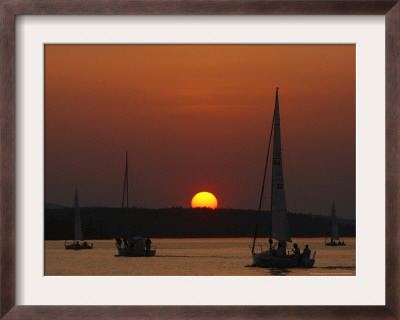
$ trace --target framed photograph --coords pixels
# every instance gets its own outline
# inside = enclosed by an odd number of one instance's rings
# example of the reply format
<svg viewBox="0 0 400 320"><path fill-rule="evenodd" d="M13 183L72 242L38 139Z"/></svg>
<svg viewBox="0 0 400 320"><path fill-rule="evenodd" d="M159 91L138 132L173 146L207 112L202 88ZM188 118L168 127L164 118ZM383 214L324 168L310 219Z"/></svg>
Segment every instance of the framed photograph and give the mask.
<svg viewBox="0 0 400 320"><path fill-rule="evenodd" d="M268 318L270 314L280 318L376 318L399 319L398 259L398 155L399 25L400 7L396 1L286 3L265 1L245 2L196 2L176 1L79 3L6 1L2 6L1 153L1 316L6 319L109 318Z"/></svg>

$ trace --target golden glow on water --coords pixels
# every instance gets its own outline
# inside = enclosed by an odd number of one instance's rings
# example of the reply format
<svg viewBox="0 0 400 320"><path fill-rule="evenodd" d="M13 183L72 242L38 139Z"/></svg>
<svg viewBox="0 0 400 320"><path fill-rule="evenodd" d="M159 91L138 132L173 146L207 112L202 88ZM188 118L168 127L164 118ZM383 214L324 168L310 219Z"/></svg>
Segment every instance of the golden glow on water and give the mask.
<svg viewBox="0 0 400 320"><path fill-rule="evenodd" d="M249 238L227 238L225 239L152 239L153 245L157 247L157 255L153 257L114 257L117 253L113 240L98 240L88 241L94 243L94 249L77 251L64 249L64 241L45 241L45 275L108 275L118 275L122 276L135 275L169 275L173 276L194 275L236 276L253 275L257 276L266 275L274 275L315 276L319 275L346 276L356 276L356 269L355 238L342 238L348 245L341 247L325 247L323 238L295 238L292 242L298 244L301 250L308 243L312 252L317 251L315 266L310 269L290 269L286 270L248 267L252 262L249 246L253 240ZM266 241L263 241L263 246L267 247ZM293 244L289 244L290 249Z"/></svg>

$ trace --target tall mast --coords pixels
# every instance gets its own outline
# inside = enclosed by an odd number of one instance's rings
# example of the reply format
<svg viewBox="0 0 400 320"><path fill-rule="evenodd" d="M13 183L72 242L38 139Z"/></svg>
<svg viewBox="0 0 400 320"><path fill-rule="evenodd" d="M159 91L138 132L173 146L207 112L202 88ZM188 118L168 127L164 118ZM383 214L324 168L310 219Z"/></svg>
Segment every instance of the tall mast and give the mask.
<svg viewBox="0 0 400 320"><path fill-rule="evenodd" d="M335 207L334 202L332 203L331 216L332 231L331 234L331 242L333 242L335 240L339 240L339 234L337 222L336 211Z"/></svg>
<svg viewBox="0 0 400 320"><path fill-rule="evenodd" d="M123 193L121 208L121 221L120 230L121 230L123 234L125 234L126 228L124 207L125 199L125 194L126 196L126 208L130 207L129 206L128 197L129 192L128 191L128 153L126 150L126 161L124 178Z"/></svg>
<svg viewBox="0 0 400 320"><path fill-rule="evenodd" d="M262 201L264 192L267 169L269 158L270 149L274 124L274 116L273 118L271 128L269 141L267 155L264 169L264 173L262 183L262 187L260 197L258 210L257 217L257 221L256 225L255 230L252 247L252 253L254 253L255 246L255 242L258 234L258 229L260 213L262 208Z"/></svg>
<svg viewBox="0 0 400 320"><path fill-rule="evenodd" d="M278 89L280 88L276 88L275 106L274 115L274 130L273 153L271 188L271 205L272 227L272 237L279 241L290 241L289 229L287 215L285 192L284 185L282 161L281 135L280 122L279 102Z"/></svg>
<svg viewBox="0 0 400 320"><path fill-rule="evenodd" d="M125 193L126 195L126 205L127 209L129 206L128 195L129 195L128 188L128 153L126 150L126 162L125 171L124 182L123 191L122 208L123 208L125 200Z"/></svg>
<svg viewBox="0 0 400 320"><path fill-rule="evenodd" d="M129 195L129 191L128 176L128 151L126 151L126 167L125 172L126 188L126 194L127 202L126 200L127 206L128 209L129 207L129 203L128 199Z"/></svg>
<svg viewBox="0 0 400 320"><path fill-rule="evenodd" d="M78 193L76 188L76 190L74 202L74 212L75 216L74 231L74 240L83 240L83 235L82 230L80 213L79 206Z"/></svg>

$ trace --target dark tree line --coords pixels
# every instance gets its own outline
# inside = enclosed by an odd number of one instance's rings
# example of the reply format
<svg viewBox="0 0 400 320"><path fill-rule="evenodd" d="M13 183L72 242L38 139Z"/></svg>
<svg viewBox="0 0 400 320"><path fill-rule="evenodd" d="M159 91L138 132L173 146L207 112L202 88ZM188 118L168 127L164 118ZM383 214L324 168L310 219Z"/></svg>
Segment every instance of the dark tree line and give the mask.
<svg viewBox="0 0 400 320"><path fill-rule="evenodd" d="M108 239L124 235L136 235L160 238L235 237L253 237L258 213L253 210L219 209L215 210L204 209L179 208L157 209L131 208L123 210L119 208L80 208L83 233L85 239ZM330 218L311 214L289 213L290 232L292 237L324 237L330 235L331 225ZM72 208L62 209L45 209L45 240L56 240L73 239L74 221L74 213ZM259 237L268 237L270 232L271 218L270 212L261 212L259 216ZM355 220L342 220L339 224L339 231L341 236L355 236Z"/></svg>

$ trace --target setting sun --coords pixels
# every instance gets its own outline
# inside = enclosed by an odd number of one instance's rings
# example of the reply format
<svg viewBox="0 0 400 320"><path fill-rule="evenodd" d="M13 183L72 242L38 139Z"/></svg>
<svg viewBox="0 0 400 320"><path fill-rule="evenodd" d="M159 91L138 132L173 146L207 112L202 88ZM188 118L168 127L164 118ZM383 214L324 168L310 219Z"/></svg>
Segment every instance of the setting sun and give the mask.
<svg viewBox="0 0 400 320"><path fill-rule="evenodd" d="M216 198L212 193L206 192L198 192L192 199L191 204L192 208L196 208L200 207L201 208L205 207L213 209L217 209L218 202Z"/></svg>

